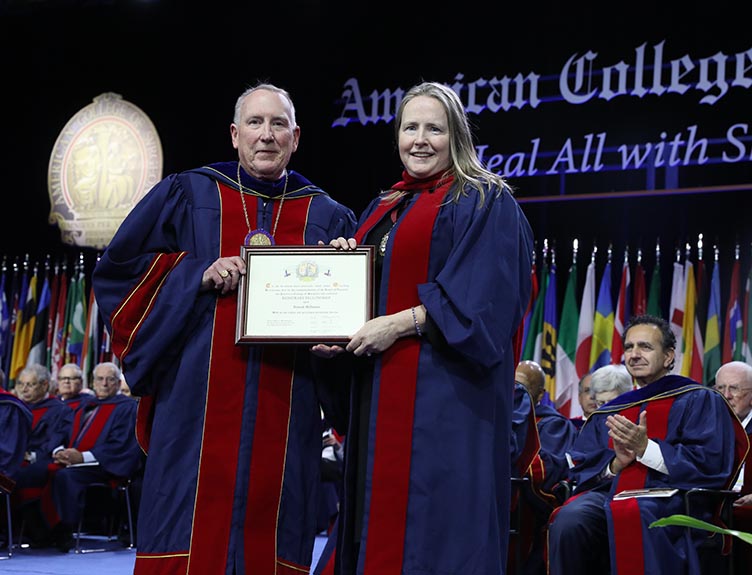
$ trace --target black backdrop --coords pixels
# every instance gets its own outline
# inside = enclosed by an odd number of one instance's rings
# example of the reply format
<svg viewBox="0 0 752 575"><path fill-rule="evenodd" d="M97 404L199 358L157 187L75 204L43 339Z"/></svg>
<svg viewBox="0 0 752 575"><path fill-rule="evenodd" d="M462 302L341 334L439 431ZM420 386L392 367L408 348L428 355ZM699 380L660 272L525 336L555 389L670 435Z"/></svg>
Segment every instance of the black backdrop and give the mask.
<svg viewBox="0 0 752 575"><path fill-rule="evenodd" d="M570 55L593 50L608 64L630 56L638 45L665 42L666 60L686 55L703 59L719 51L732 54L752 48L752 40L739 7L723 2L627 2L619 4L551 2L516 4L468 1L440 9L438 3L367 3L300 0L277 4L218 0L206 3L133 0L4 0L0 25L0 53L3 57L2 122L4 139L0 242L2 255L78 253L60 242L58 229L48 224L47 168L56 138L69 119L102 92L116 92L143 110L157 126L164 154L163 174L236 157L228 133L236 95L260 78L288 88L295 100L303 136L291 165L359 213L373 194L397 180L401 169L394 149L391 123L332 127L342 110L345 81L356 77L364 93L407 87L423 79L451 83L458 73L469 79L509 76L535 70L547 77L547 92L554 93L554 77ZM703 233L707 243L720 245L723 271L729 270L734 244L741 243L745 272L749 262L752 162L747 161L710 169L608 171L597 175L510 177L541 247L544 238L556 245L560 269L571 262L571 239L578 237L585 255L597 244L600 275L606 246L614 244L614 262L620 262L625 247L642 248L650 272L656 242L660 242L667 263L673 260L673 250ZM580 140L584 134L604 132L623 142L656 141L663 130L671 135L693 124L722 133L731 122L752 122L750 89L735 88L716 106L699 105L697 96L644 97L571 107L557 101L496 114L485 112L472 117L478 139L505 155L528 148L535 137L547 141L549 150L558 149L567 135ZM609 198L608 193L664 188L681 192ZM592 198L570 201L572 194L592 194ZM735 190L711 193L715 188L732 184ZM579 259L583 270L588 257Z"/></svg>

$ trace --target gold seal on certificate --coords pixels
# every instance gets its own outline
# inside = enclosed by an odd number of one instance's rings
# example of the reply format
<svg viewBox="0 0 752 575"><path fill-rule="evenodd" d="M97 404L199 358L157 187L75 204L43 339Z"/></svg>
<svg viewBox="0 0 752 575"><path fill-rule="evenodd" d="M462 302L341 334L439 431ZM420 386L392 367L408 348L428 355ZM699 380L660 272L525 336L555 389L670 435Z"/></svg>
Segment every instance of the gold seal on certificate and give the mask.
<svg viewBox="0 0 752 575"><path fill-rule="evenodd" d="M326 343L344 343L367 321L373 317L373 285L375 245L360 246L353 250L337 250L327 245L306 246L244 245L241 249L241 255L246 263L246 274L242 276L239 284L236 332L236 344L268 343L305 344Z"/></svg>

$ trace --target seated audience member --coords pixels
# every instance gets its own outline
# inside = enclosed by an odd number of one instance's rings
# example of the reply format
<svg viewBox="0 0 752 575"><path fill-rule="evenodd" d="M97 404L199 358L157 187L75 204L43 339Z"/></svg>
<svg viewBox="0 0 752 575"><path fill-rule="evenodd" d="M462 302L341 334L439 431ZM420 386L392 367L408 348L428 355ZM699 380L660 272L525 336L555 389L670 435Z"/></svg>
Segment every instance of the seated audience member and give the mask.
<svg viewBox="0 0 752 575"><path fill-rule="evenodd" d="M721 366L716 372L714 388L724 396L743 425L748 434L752 433L752 366L742 361L732 361Z"/></svg>
<svg viewBox="0 0 752 575"><path fill-rule="evenodd" d="M95 399L83 405L76 410L73 426L67 446L54 451L54 461L58 466L51 469L50 482L44 492L42 505L48 525L52 529L54 542L60 551L67 552L72 546L72 530L78 523L83 509L85 492L88 484L130 478L140 471L144 456L136 440L135 430L137 401L133 398L120 394L121 371L115 363L105 362L97 365L93 371L93 384Z"/></svg>
<svg viewBox="0 0 752 575"><path fill-rule="evenodd" d="M592 374L588 371L580 379L578 383L578 401L582 411L582 415L570 418L572 421L579 430L590 415L597 407L591 393L590 387Z"/></svg>
<svg viewBox="0 0 752 575"><path fill-rule="evenodd" d="M640 574L675 573L696 574L700 571L696 546L708 536L704 531L692 530L692 535L683 527L648 528L651 523L661 517L684 512L682 493L667 497L614 498L624 490L659 488L728 488L749 443L738 420L718 393L690 379L670 373L674 366L676 341L667 321L657 317L644 315L632 318L626 327L623 339L626 366L638 387L596 410L582 428L571 451L574 466L569 473L576 486L573 496L553 512L549 523L548 552L549 575L621 573ZM709 509L706 518L712 519Z"/></svg>
<svg viewBox="0 0 752 575"><path fill-rule="evenodd" d="M31 433L32 415L30 411L23 401L11 393L5 390L5 374L0 368L0 439L0 487L7 492L11 492L15 482L14 478L21 466Z"/></svg>
<svg viewBox="0 0 752 575"><path fill-rule="evenodd" d="M721 366L716 372L714 388L724 395L744 427L747 434L752 434L752 366L742 361L732 361ZM733 488L740 492L740 496L734 503L734 528L746 532L752 532L752 453L749 453ZM752 564L752 545L734 543L735 573L746 573Z"/></svg>
<svg viewBox="0 0 752 575"><path fill-rule="evenodd" d="M60 399L49 394L50 380L49 370L41 364L30 364L19 373L15 387L19 396L31 411L33 415L32 433L25 458L26 462L30 464L41 462L45 465L52 460L52 450L66 441L72 424L73 414Z"/></svg>
<svg viewBox="0 0 752 575"><path fill-rule="evenodd" d="M515 381L525 386L528 390L533 401L533 405L537 406L543 397L545 392L545 373L542 368L537 362L530 360L523 360L518 363L515 372Z"/></svg>
<svg viewBox="0 0 752 575"><path fill-rule="evenodd" d="M620 365L606 365L596 370L592 375L590 386L590 393L596 406L600 407L612 400L634 388L632 377L625 366Z"/></svg>
<svg viewBox="0 0 752 575"><path fill-rule="evenodd" d="M536 424L540 441L539 465L535 471L536 475L536 483L542 490L547 491L567 475L567 466L566 453L572 445L576 437L577 430L574 424L567 418L550 406L541 403L545 389L545 373L540 365L534 361L526 360L519 363L515 372L515 381L525 386L528 390L533 401Z"/></svg>
<svg viewBox="0 0 752 575"><path fill-rule="evenodd" d="M16 475L16 484L13 496L13 503L23 517L27 527L26 531L31 538L33 546L47 546L46 535L38 507L38 502L47 480L48 467L52 462L52 450L66 442L71 430L74 412L66 406L62 400L49 394L50 384L50 374L48 369L40 364L29 364L19 372L16 382L15 389L33 415L32 430L22 464Z"/></svg>
<svg viewBox="0 0 752 575"><path fill-rule="evenodd" d="M73 363L67 363L59 369L57 380L57 395L67 406L75 411L80 406L82 402L86 402L94 398L94 395L88 392L83 392L83 372L77 364Z"/></svg>
<svg viewBox="0 0 752 575"><path fill-rule="evenodd" d="M533 361L521 361L515 370L515 381L527 387L532 399L539 444L539 449L529 467L530 489L524 489L523 494L532 514L525 515L524 521L531 521L529 553L522 553L525 558L524 572L529 575L538 574L545 575L544 549L545 531L551 511L561 503L554 492L554 488L568 475L568 465L566 455L573 445L578 433L576 426L566 417L550 406L539 402L544 395L545 381L545 374L541 366Z"/></svg>
<svg viewBox="0 0 752 575"><path fill-rule="evenodd" d="M0 368L0 496L0 517L4 518L8 512L6 508L7 494L13 491L15 484L14 478L22 463L31 431L32 415L22 400L5 390L5 374ZM6 545L8 540L7 536L6 521L0 521L0 545Z"/></svg>

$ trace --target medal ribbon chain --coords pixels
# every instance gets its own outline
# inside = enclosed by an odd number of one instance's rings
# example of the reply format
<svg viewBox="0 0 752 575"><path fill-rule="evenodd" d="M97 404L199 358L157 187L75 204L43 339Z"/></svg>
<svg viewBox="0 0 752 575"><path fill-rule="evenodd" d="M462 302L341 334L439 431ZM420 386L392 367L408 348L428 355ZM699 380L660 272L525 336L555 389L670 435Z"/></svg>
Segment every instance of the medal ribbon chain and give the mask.
<svg viewBox="0 0 752 575"><path fill-rule="evenodd" d="M237 178L243 211L249 235L252 232L244 196L243 186L241 182L240 172L241 166L240 162L238 162L237 174ZM285 169L285 180L279 207L271 233L273 239L275 237L277 226L279 221L287 190L288 182L288 173Z"/></svg>

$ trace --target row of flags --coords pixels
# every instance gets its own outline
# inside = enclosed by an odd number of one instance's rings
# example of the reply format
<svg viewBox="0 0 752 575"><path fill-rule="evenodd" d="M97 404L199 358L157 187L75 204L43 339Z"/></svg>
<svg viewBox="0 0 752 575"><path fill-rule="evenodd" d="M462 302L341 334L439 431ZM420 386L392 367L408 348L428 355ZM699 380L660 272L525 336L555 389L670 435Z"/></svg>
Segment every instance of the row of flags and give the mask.
<svg viewBox="0 0 752 575"><path fill-rule="evenodd" d="M521 326L521 359L538 361L546 374L546 401L571 418L582 414L578 399L578 382L582 376L604 365L623 362L622 338L625 326L631 316L646 313L667 318L677 339L675 372L707 385L713 385L715 373L722 363L737 359L752 364L752 310L750 306L750 290L752 286L752 264L742 287L740 248L736 246L730 275L726 310L721 310L721 270L717 248L712 263L706 267L700 246L694 263L687 245L683 262L679 249L673 263L670 304L667 316L661 310L660 253L658 247L649 285L639 249L634 268L630 268L628 248L619 269L614 267L611 247L600 280L596 281L596 246L593 250L586 272L583 291L578 290L577 243L575 239L571 265L569 269L561 305L557 302L558 283L555 251L544 244L541 270L534 261L531 271L532 291L528 309ZM6 387L10 387L24 366L32 362L46 364L55 379L60 367L69 362L77 363L88 378L95 365L102 361L117 361L111 350L109 334L104 328L92 290L87 287L84 261L82 252L70 272L66 259L52 264L49 257L43 262L15 261L11 264L3 259L0 280L0 366L6 374ZM618 272L618 296L613 301L612 280Z"/></svg>
<svg viewBox="0 0 752 575"><path fill-rule="evenodd" d="M661 293L660 248L656 247L656 261L648 282L639 249L634 266L630 268L630 254L627 248L620 266L612 261L612 248L608 249L607 260L599 282L596 281L596 246L593 250L585 275L585 282L578 302L577 240L576 239L561 306L557 302L557 270L555 252L544 243L541 270L534 259L531 272L532 290L530 302L521 326L520 359L537 361L546 373L546 392L544 400L567 417L577 417L583 415L578 400L578 382L584 375L604 365L622 363L624 359L623 342L624 327L632 316L648 313L668 320L677 342L674 372L708 385L713 385L717 369L724 363L737 360L752 364L752 310L750 306L750 290L752 286L752 264L742 287L740 248L736 246L730 276L726 309L721 310L721 277L727 271L720 269L718 249L714 249L713 263L706 265L702 255L702 243L698 241L697 258L693 263L688 244L683 259L679 249L673 263L670 303L667 316L661 309ZM619 277L617 296L614 302L612 286L613 277Z"/></svg>
<svg viewBox="0 0 752 575"><path fill-rule="evenodd" d="M28 255L23 262L17 260L11 263L4 258L0 272L0 366L6 375L6 388L11 388L21 370L29 363L39 363L49 367L54 381L59 369L66 363L76 363L83 369L86 386L94 365L102 361L114 361L107 332L103 326L92 290L87 288L83 252L72 267L65 259L52 264L50 256L43 262L30 263Z"/></svg>

